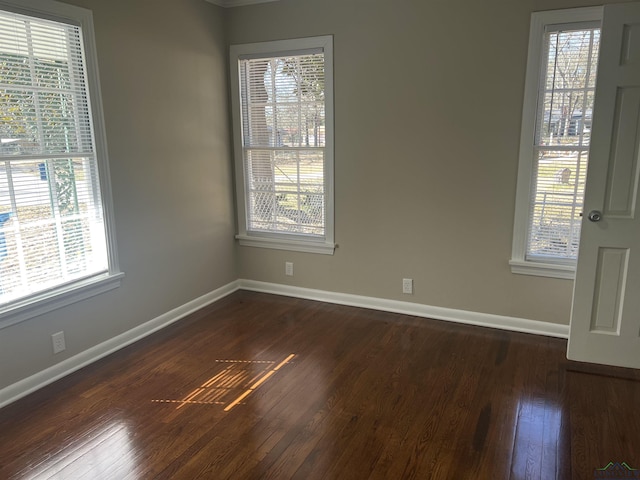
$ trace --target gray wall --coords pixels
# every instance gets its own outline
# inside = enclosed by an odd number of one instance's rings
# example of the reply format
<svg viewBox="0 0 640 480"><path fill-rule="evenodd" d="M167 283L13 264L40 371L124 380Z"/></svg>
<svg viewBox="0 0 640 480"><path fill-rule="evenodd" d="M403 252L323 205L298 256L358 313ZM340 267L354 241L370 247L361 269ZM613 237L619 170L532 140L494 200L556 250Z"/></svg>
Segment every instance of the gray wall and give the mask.
<svg viewBox="0 0 640 480"><path fill-rule="evenodd" d="M480 2L467 0L288 0L228 11L228 36L231 44L284 38L334 34L335 114L336 242L340 245L333 257L242 247L240 251L240 277L292 285L416 302L423 304L568 324L573 281L514 275L508 265L511 249L520 128L530 14L538 6L533 1L489 0ZM415 295L401 295L401 278L414 278ZM284 261L294 261L294 278L284 277ZM563 7L556 1L553 8Z"/></svg>
<svg viewBox="0 0 640 480"><path fill-rule="evenodd" d="M223 10L201 0L69 0L73 3L93 10L112 179L118 248L121 266L126 275L120 288L43 316L0 330L0 389L139 325L236 279L236 250L233 239L234 223L227 98L227 68ZM64 329L68 350L53 357L50 334Z"/></svg>
<svg viewBox="0 0 640 480"><path fill-rule="evenodd" d="M522 101L530 15L532 11L598 3L567 0L290 0L225 10L199 0L65 0L93 10L111 167L119 255L126 277L119 289L0 331L0 389L141 324L236 279L243 278L568 324L572 281L513 275L509 269ZM227 56L228 44L334 34L336 121L336 240L340 245L333 257L235 246L229 120ZM64 329L67 339L67 352L52 357L50 334ZM401 295L401 277L415 280L415 295ZM284 261L295 262L295 277L284 277Z"/></svg>

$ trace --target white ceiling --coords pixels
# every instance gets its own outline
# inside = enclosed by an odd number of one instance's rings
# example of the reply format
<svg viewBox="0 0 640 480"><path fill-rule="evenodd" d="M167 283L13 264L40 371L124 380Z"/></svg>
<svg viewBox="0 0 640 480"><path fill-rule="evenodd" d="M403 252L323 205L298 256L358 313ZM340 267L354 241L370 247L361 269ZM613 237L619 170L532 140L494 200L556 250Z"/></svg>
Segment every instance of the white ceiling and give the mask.
<svg viewBox="0 0 640 480"><path fill-rule="evenodd" d="M277 0L205 0L211 3L223 7L228 8L255 4L272 2Z"/></svg>

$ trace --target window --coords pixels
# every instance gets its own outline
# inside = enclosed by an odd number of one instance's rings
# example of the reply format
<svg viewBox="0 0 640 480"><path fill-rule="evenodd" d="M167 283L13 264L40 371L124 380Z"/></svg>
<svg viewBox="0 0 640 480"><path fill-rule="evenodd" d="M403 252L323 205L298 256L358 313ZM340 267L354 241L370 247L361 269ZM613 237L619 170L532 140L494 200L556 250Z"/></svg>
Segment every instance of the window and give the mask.
<svg viewBox="0 0 640 480"><path fill-rule="evenodd" d="M238 209L239 242L243 245L331 254L334 250L333 237L333 111L332 36L231 46L232 92Z"/></svg>
<svg viewBox="0 0 640 480"><path fill-rule="evenodd" d="M112 237L105 221L108 217L106 151L100 110L90 11L55 2L15 1L1 0L0 8L0 325L5 325L116 286L117 272Z"/></svg>
<svg viewBox="0 0 640 480"><path fill-rule="evenodd" d="M512 260L512 272L573 279L579 246L583 198L586 179L600 37L601 7L534 13L532 17L523 113Z"/></svg>

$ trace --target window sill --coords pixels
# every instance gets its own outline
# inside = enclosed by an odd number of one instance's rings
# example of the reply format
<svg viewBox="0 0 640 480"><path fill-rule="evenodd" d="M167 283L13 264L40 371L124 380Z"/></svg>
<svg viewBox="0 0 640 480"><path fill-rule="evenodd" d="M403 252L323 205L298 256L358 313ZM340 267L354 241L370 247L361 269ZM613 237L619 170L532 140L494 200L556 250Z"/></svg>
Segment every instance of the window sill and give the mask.
<svg viewBox="0 0 640 480"><path fill-rule="evenodd" d="M288 239L256 236L244 235L235 235L241 246L264 248L320 254L333 255L336 247L334 243L293 239Z"/></svg>
<svg viewBox="0 0 640 480"><path fill-rule="evenodd" d="M124 274L120 272L112 274L107 273L78 281L10 303L0 309L0 330L32 318L108 291L119 287Z"/></svg>
<svg viewBox="0 0 640 480"><path fill-rule="evenodd" d="M516 260L510 260L511 272L515 274L520 274L556 278L573 280L575 277L575 271L576 269L574 265L567 265Z"/></svg>

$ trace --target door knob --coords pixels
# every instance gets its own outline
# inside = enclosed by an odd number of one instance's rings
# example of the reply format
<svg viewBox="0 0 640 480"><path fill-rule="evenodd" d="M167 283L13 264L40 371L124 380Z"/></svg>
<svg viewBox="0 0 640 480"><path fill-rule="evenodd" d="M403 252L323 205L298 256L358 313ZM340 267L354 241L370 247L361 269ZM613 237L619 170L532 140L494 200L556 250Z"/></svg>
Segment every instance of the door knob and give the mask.
<svg viewBox="0 0 640 480"><path fill-rule="evenodd" d="M601 220L602 218L602 214L601 212L596 210L592 210L588 215L588 219L593 222L597 222Z"/></svg>

